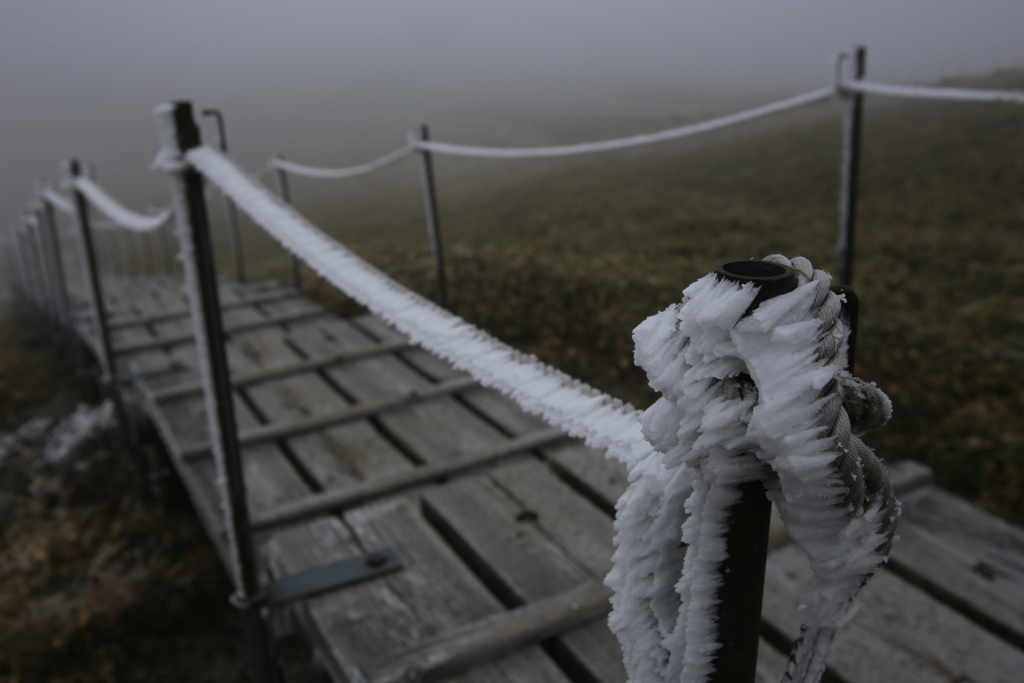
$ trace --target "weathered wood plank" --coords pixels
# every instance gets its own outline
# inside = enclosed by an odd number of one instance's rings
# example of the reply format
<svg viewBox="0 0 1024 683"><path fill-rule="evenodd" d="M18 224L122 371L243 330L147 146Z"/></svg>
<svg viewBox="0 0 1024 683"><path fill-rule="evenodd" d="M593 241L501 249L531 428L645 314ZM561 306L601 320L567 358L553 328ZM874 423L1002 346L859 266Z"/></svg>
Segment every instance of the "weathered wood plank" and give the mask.
<svg viewBox="0 0 1024 683"><path fill-rule="evenodd" d="M224 311L224 331L227 336L253 330L268 326L273 326L305 318L326 315L324 310L311 304L307 310L293 313L287 316L273 317L241 323L229 324L227 320L235 309L228 309ZM119 345L114 348L114 352L126 352L142 350L146 348L171 346L193 342L193 334L191 329L177 334L162 335L149 341L132 344Z"/></svg>
<svg viewBox="0 0 1024 683"><path fill-rule="evenodd" d="M1024 670L1024 654L884 568L865 587L858 598L860 610L851 622L838 634L828 661L833 670L848 683L884 680L894 683L946 683L965 679L978 682L1009 683L1020 680L1020 672ZM791 640L798 634L798 608L810 571L806 558L796 545L789 544L769 554L765 589L764 618Z"/></svg>
<svg viewBox="0 0 1024 683"><path fill-rule="evenodd" d="M1024 651L1024 531L980 510L959 498L933 486L907 506L898 526L898 534L888 566L895 573L963 613L967 617Z"/></svg>
<svg viewBox="0 0 1024 683"><path fill-rule="evenodd" d="M254 444L283 439L322 429L346 422L375 415L432 398L449 394L462 390L474 384L471 378L458 378L446 382L419 389L413 389L382 398L366 401L331 412L293 419L287 422L279 422L256 426L239 431L238 439L241 444ZM190 460L208 453L210 447L208 443L198 443L185 450L185 457Z"/></svg>
<svg viewBox="0 0 1024 683"><path fill-rule="evenodd" d="M112 316L109 324L112 329L146 325L156 322L161 322L181 317L186 318L190 315L188 308L184 307L156 312L146 312L147 308L140 306L133 306L128 314L123 313L119 316ZM229 301L221 301L222 310L240 306L254 305L284 299L300 297L301 293L291 287L283 287L277 291L260 292L247 296L235 296ZM233 290L222 288L222 294Z"/></svg>
<svg viewBox="0 0 1024 683"><path fill-rule="evenodd" d="M564 438L564 434L558 429L548 428L506 441L478 452L459 455L420 466L413 470L373 479L342 488L319 492L301 500L272 509L252 521L253 529L264 529L291 523L330 511L338 511L362 505L380 498L391 496L444 479L477 471L498 461L541 446L547 443Z"/></svg>
<svg viewBox="0 0 1024 683"><path fill-rule="evenodd" d="M334 353L326 356L292 361L259 370L232 375L231 382L234 387L240 387L320 369L328 366L369 356L386 353L402 348L408 344L404 340L395 341L371 345L366 348ZM155 398L161 400L202 391L202 382L191 380L155 393Z"/></svg>
<svg viewBox="0 0 1024 683"><path fill-rule="evenodd" d="M426 682L439 680L453 673L458 673L480 663L503 656L523 647L551 638L588 622L605 617L612 592L599 581L590 581L557 595L450 630L442 636L430 639L395 657L372 675L372 683L396 683L413 680Z"/></svg>
<svg viewBox="0 0 1024 683"><path fill-rule="evenodd" d="M603 451L592 449L575 440L542 449L542 454L555 465L556 472L578 490L610 513L627 485L625 468L617 461L607 459ZM494 390L480 388L462 393L462 399L475 410L511 434L519 434L545 424L540 418L526 413L512 401ZM411 347L400 354L405 360L428 376L438 381L465 375L445 361L416 347ZM353 322L379 340L390 340L398 334L377 317L367 315L356 318Z"/></svg>
<svg viewBox="0 0 1024 683"><path fill-rule="evenodd" d="M393 437L402 442L405 448L424 462L432 462L499 442L507 437L458 402L447 397L423 402L382 415L378 419ZM382 357L362 361L331 370L327 372L346 393L365 401L395 389L411 389L429 385L430 381L411 367L393 358ZM608 652L617 653L617 643L603 623L592 631L585 627L556 640L552 647L570 653L560 659L564 665L594 666L590 671L596 680L624 680L620 656L608 657ZM593 577L581 569L580 562L555 543L541 547L554 567L573 567L576 574L560 587L564 589ZM337 321L316 321L295 325L304 329L314 327L327 332L335 339L348 337L356 343L366 343L368 337L352 327ZM425 496L442 496L439 492L468 481L471 490L475 485L476 476L426 492ZM301 345L314 343L316 332L300 336L297 329L291 335ZM523 529L512 516L502 521L503 525L514 533ZM490 562L475 565L476 573L486 575ZM472 517L475 513L463 508L455 517ZM531 595L521 601L540 598L546 595ZM320 353L324 350L311 348L308 353ZM501 587L490 583L492 591ZM452 536L450 542L459 542Z"/></svg>
<svg viewBox="0 0 1024 683"><path fill-rule="evenodd" d="M320 376L311 373L300 377L291 377L286 380L269 382L253 388L250 393L255 404L267 416L276 419L314 410L326 399L323 391L331 389ZM275 340L270 330L258 336L250 336L245 343L247 352L258 354L261 359L276 362L290 350L279 339ZM517 680L559 680L552 677L555 668L541 654L517 655L520 659L524 656L531 661L527 663L513 661L513 670L517 667L524 670ZM291 439L289 443L295 456L301 460L307 455L311 440ZM434 615L413 610L405 615L410 619L428 624ZM316 601L311 601L306 610L309 619L317 615ZM278 557L276 552L271 555L272 562L278 564L294 560L292 558ZM363 646L349 656L365 658L368 653ZM341 601L348 601L347 589L331 598ZM405 545L395 547L406 563ZM364 659L350 659L339 666L358 663ZM267 548L274 548L279 541L271 540ZM489 609L493 609L495 601L489 597ZM437 604L432 603L430 607L431 612L438 610ZM334 634L338 637L352 638L349 634ZM339 396L335 396L335 403L345 401ZM381 651L378 656L387 657L387 651ZM338 647L324 642L323 647ZM441 577L431 577L432 581L437 582ZM293 529L279 533L292 534ZM492 680L505 680L501 676ZM411 467L411 463L406 462L406 467ZM387 620L388 614L382 617Z"/></svg>
<svg viewBox="0 0 1024 683"><path fill-rule="evenodd" d="M353 683L369 681L370 672L382 666L394 655L438 635L503 611L503 607L464 566L408 501L390 501L347 513L344 527L336 518L324 518L315 523L275 534L268 544L276 571L285 576L371 549L387 547L397 548L403 564L402 571L309 600L301 617L317 636L319 646L339 679ZM478 667L452 680L490 682L568 681L540 649L534 646Z"/></svg>

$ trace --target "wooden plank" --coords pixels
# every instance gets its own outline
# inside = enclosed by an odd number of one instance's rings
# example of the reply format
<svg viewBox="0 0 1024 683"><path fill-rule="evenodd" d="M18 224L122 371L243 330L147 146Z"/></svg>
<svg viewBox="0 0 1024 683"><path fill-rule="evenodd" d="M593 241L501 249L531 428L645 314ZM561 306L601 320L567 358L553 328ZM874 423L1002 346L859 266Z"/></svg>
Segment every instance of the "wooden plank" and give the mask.
<svg viewBox="0 0 1024 683"><path fill-rule="evenodd" d="M612 592L599 581L590 581L557 595L450 630L442 636L430 639L398 655L372 674L372 683L397 683L414 680L424 682L440 680L453 673L459 673L479 663L501 657L521 648L551 638L588 622L606 616Z"/></svg>
<svg viewBox="0 0 1024 683"><path fill-rule="evenodd" d="M268 543L275 572L286 576L361 553L365 549L389 547L397 549L404 565L401 571L308 601L301 613L336 680L359 683L368 681L372 672L403 651L440 634L503 611L503 607L464 566L408 501L390 501L347 513L344 526L336 518L324 518L313 524L276 533ZM479 666L451 680L482 683L546 681L561 683L569 682L539 647L531 647Z"/></svg>
<svg viewBox="0 0 1024 683"><path fill-rule="evenodd" d="M228 309L224 311L224 331L228 336L265 327L278 325L305 318L326 315L324 310L311 304L306 310L293 313L286 316L274 317L242 323L228 324L227 319L234 309ZM180 333L163 336L141 343L120 345L114 348L114 352L126 352L142 350L148 348L170 346L193 342L193 331L189 329Z"/></svg>
<svg viewBox="0 0 1024 683"><path fill-rule="evenodd" d="M540 469L543 465L534 461L511 464L493 469L490 474L463 479L424 493L423 501L428 518L471 564L506 604L515 606L546 598L592 579L602 579L610 567L611 547L611 520L602 514L552 476L545 477ZM560 637L552 650L562 666L571 672L582 672L592 680L625 681L625 673L618 644L603 621L586 625ZM527 503L514 498L525 488L531 488L539 493ZM513 493L500 484L518 481L526 485ZM577 534L574 539L565 535L569 528ZM560 497L550 498L551 491L557 491Z"/></svg>
<svg viewBox="0 0 1024 683"><path fill-rule="evenodd" d="M238 439L240 444L254 444L283 439L337 425L346 422L379 414L416 403L459 391L474 385L475 381L470 378L459 378L419 389L412 389L374 400L363 401L355 405L337 410L333 412L295 419L288 422L259 425L239 431ZM210 447L208 441L194 444L185 450L184 454L187 459L194 459L207 454Z"/></svg>
<svg viewBox="0 0 1024 683"><path fill-rule="evenodd" d="M250 395L254 403L268 418L279 419L314 410L325 402L330 403L330 387L318 374L309 374L266 383L252 389ZM509 661L487 668L486 680L564 680L554 667L539 650L513 656ZM416 583L416 591L429 591L429 596L414 594L415 599L405 617L404 629L429 627L441 608L438 602L444 594L424 581L436 584L451 577L470 576L463 567L459 572L446 567L444 577L436 576L420 577ZM336 661L332 666L344 669L349 676L355 676L352 670L373 653L388 659L387 641L374 640L375 650L368 650L361 640L359 647L350 650L340 638L352 640L352 634L322 629L321 624L313 623L324 652L335 652L340 648L346 651L344 661ZM244 344L244 353L251 354L269 362L279 362L290 353L296 353L279 337L274 339L274 331L268 330L261 334L248 336ZM361 591L368 591L371 596L382 590L376 586L356 587L311 601L302 611L306 620L316 621L323 611L318 606L324 598L331 604L366 601L366 597L359 597ZM295 573L298 548L281 549L282 540L300 532L290 529L275 534L268 543L271 562L286 574ZM290 439L288 443L297 459L305 463L313 451L320 451L320 434L311 434L306 437ZM393 604L397 598L389 593L376 607L384 628L392 632L394 615L379 610L380 604ZM410 572L407 543L393 545L406 565L401 573ZM478 587L471 589L462 586L461 604L482 590ZM496 608L497 601L487 595L486 607L488 614ZM520 671L518 676L507 679L502 672L511 667L512 672ZM334 395L333 405L345 403L342 397ZM469 613L480 613L481 607L477 604ZM403 589L402 600L408 599L407 589ZM394 467L383 467L381 471L390 472ZM368 627L366 623L360 623L360 631ZM363 474L371 477L375 474L372 470ZM464 620L470 617L459 614L458 618ZM405 461L405 468L411 468L411 463ZM357 591L350 597L349 590ZM367 549L375 547L365 543Z"/></svg>
<svg viewBox="0 0 1024 683"><path fill-rule="evenodd" d="M373 479L339 489L333 489L308 496L301 500L270 510L252 521L253 528L260 530L291 523L330 511L341 511L429 484L439 480L470 473L503 459L516 455L523 455L528 451L555 440L564 439L564 433L554 427L538 430L474 453L463 454L420 466L414 470Z"/></svg>
<svg viewBox="0 0 1024 683"><path fill-rule="evenodd" d="M904 509L898 528L898 538L894 545L888 568L904 579L953 607L972 620L1024 651L1024 531L1005 522L932 485Z"/></svg>
<svg viewBox="0 0 1024 683"><path fill-rule="evenodd" d="M443 396L381 415L378 419L391 435L418 459L428 463L487 446L508 438L457 401ZM430 380L397 359L385 356L361 361L327 371L328 375L348 394L361 400L368 400L395 389L406 390L430 385ZM591 667L588 671L599 681L624 681L617 643L603 623L582 628L556 640L552 647L562 650L561 663L565 666ZM327 335L332 339L349 338L352 343L367 344L367 335L340 321L319 320L295 325L291 337L310 354L325 352L318 345L327 343ZM555 543L536 546L543 554L536 558L539 563L544 557L552 564L551 571L570 567L575 573L566 585L553 584L549 590L569 589L576 584L594 577L583 570L580 562ZM500 518L504 533L514 538L516 532L526 530L513 516ZM478 477L471 477L427 492L426 496L443 496L438 492L468 481L471 491ZM488 561L474 566L477 573L487 575ZM473 516L475 512L464 509L455 516ZM499 585L489 584L493 590L502 590ZM530 599L538 599L546 595L531 595ZM555 478L548 471L544 476ZM604 518L610 528L610 519Z"/></svg>
<svg viewBox="0 0 1024 683"><path fill-rule="evenodd" d="M627 473L621 463L606 458L604 451L589 448L579 441L573 440L542 449L542 453L555 467L556 473L571 484L574 488L609 512L613 511L615 504L627 486ZM462 393L462 399L475 410L510 434L520 434L545 424L540 418L525 412L510 399L491 389L481 388ZM438 381L465 375L445 361L416 347L409 347L400 354L405 360L428 376ZM389 340L399 334L378 318L367 315L356 318L353 322L379 340Z"/></svg>
<svg viewBox="0 0 1024 683"><path fill-rule="evenodd" d="M291 361L281 365L244 373L232 374L231 381L234 387L247 386L261 382L320 369L328 366L369 356L386 353L405 347L408 343L400 339L394 341L370 345L365 348L339 352L320 357ZM203 389L201 381L196 380L176 385L155 393L155 399L161 400L194 393L201 393Z"/></svg>
<svg viewBox="0 0 1024 683"><path fill-rule="evenodd" d="M1010 683L1020 680L1020 672L1024 670L1024 654L884 568L862 590L858 600L861 610L837 636L828 661L835 673L849 683L885 680L894 683L943 683L962 680L996 683ZM764 619L791 641L798 633L798 608L811 571L801 549L791 544L769 554L765 590Z"/></svg>
<svg viewBox="0 0 1024 683"><path fill-rule="evenodd" d="M113 317L109 323L112 329L146 325L156 322L160 322L182 317L188 317L191 313L186 306L172 310L165 310L147 313L138 308L133 308L134 313L129 317ZM291 287L284 287L279 290L266 292L258 292L249 296L243 296L230 301L221 301L222 310L236 307L270 302L282 299L293 298L302 296L300 292Z"/></svg>

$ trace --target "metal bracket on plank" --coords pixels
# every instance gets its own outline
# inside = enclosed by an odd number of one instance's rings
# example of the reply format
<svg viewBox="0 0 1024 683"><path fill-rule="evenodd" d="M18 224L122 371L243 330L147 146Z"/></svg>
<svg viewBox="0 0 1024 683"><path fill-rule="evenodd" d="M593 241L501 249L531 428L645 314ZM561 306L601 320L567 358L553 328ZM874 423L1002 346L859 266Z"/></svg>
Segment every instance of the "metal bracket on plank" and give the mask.
<svg viewBox="0 0 1024 683"><path fill-rule="evenodd" d="M274 581L265 587L248 602L240 600L237 596L232 596L232 602L236 607L244 608L254 603L275 607L299 600L306 599L328 592L346 587L400 570L404 567L395 552L390 547L362 555L346 559Z"/></svg>

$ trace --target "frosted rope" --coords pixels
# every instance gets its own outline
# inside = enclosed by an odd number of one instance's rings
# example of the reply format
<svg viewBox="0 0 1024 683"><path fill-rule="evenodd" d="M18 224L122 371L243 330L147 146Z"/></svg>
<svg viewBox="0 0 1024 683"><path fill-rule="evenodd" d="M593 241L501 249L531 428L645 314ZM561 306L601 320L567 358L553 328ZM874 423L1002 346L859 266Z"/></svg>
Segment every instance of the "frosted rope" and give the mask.
<svg viewBox="0 0 1024 683"><path fill-rule="evenodd" d="M654 144L709 132L766 117L829 99L834 96L834 88L828 87L733 114L693 124L652 133L595 142L555 146L516 148L473 146L433 141L427 141L410 138L410 145L420 150L449 155L485 158L533 158L567 156L604 152Z"/></svg>
<svg viewBox="0 0 1024 683"><path fill-rule="evenodd" d="M762 303L749 313L759 287L720 279L713 272L685 289L683 301L649 318L634 330L636 363L646 371L652 387L663 396L640 417L644 435L656 448L647 462L637 462L630 472L630 484L617 504L614 565L605 582L614 590L609 626L621 642L628 678L637 683L705 683L713 673L714 660L724 640L715 622L731 507L741 498L740 484L761 480L769 499L776 504L793 541L807 553L813 573L801 616L801 632L789 659L782 683L818 683L834 633L852 617L852 599L887 556L899 510L882 464L857 436L887 421L892 404L875 386L855 379L844 370L849 329L840 321L841 301L829 288L831 277L802 258L790 260L774 254L764 260L790 266L798 275L797 289Z"/></svg>
<svg viewBox="0 0 1024 683"><path fill-rule="evenodd" d="M52 187L47 186L41 190L41 197L53 207L62 213L71 216L75 215L75 210L71 201L62 195Z"/></svg>
<svg viewBox="0 0 1024 683"><path fill-rule="evenodd" d="M93 180L83 176L76 176L71 181L71 186L83 194L91 204L114 223L123 228L138 232L146 232L154 230L163 225L171 215L171 211L169 207L152 214L141 214L127 208L118 202Z"/></svg>
<svg viewBox="0 0 1024 683"><path fill-rule="evenodd" d="M322 179L344 179L366 174L386 167L412 154L416 151L413 145L407 145L401 148L370 162L360 165L342 168L330 168L316 167L300 164L278 157L274 157L268 161L268 167L307 177Z"/></svg>
<svg viewBox="0 0 1024 683"><path fill-rule="evenodd" d="M207 145L189 151L185 158L289 251L334 286L349 295L418 344L472 375L476 380L509 396L526 410L565 430L570 436L583 438L590 447L608 449L611 456L627 461L641 459L652 451L640 431L639 411L499 341L478 328L402 286L327 235L258 184L231 161Z"/></svg>
<svg viewBox="0 0 1024 683"><path fill-rule="evenodd" d="M861 80L843 80L840 86L842 90L857 93L896 97L920 99L965 101L995 103L1007 103L1024 104L1024 91L1017 91L981 90L957 88L893 85Z"/></svg>

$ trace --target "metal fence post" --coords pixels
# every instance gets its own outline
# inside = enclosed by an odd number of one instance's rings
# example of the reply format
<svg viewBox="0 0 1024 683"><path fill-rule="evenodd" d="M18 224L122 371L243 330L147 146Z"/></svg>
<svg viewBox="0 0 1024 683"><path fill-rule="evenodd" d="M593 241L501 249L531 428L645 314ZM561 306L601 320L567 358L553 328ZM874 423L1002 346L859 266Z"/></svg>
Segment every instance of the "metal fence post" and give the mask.
<svg viewBox="0 0 1024 683"><path fill-rule="evenodd" d="M279 195L286 204L291 205L292 203L289 181L287 172L280 168L275 169ZM293 281L298 290L302 290L300 262L293 254L291 260L293 275ZM285 159L281 153L275 156L280 159Z"/></svg>
<svg viewBox="0 0 1024 683"><path fill-rule="evenodd" d="M751 683L755 681L771 507L762 481L756 479L739 484L740 500L729 508L729 528L725 539L726 557L721 566L721 584L717 593L718 602L716 623L721 647L714 655L713 673L709 678L710 683ZM797 281L791 268L779 264L754 260L724 262L715 268L718 277L744 283L753 283L761 287L750 310L764 301L796 289Z"/></svg>
<svg viewBox="0 0 1024 683"><path fill-rule="evenodd" d="M233 202L224 194L224 203L229 232L229 236L235 261L237 279L242 283L246 283L246 275L238 222L237 210ZM226 131L223 114L218 109L208 108L201 112L203 116L213 116L216 120L219 139L219 148L226 156L228 151Z"/></svg>
<svg viewBox="0 0 1024 683"><path fill-rule="evenodd" d="M102 285L96 259L89 214L89 209L86 199L78 189L74 187L73 192L74 203L79 231L82 264L95 318L95 332L97 336L97 348L101 373L100 384L107 387L114 402L122 438L126 447L131 455L135 456L135 437L118 381L116 363L113 356ZM66 164L66 172L74 178L81 174L81 166L77 160L69 160Z"/></svg>
<svg viewBox="0 0 1024 683"><path fill-rule="evenodd" d="M860 93L841 92L846 104L843 125L843 147L841 163L841 186L839 216L839 234L837 247L839 266L839 282L847 286L852 284L860 156L863 97ZM858 81L865 76L866 50L863 46L856 46L853 51L852 77ZM841 79L845 55L841 55L837 68Z"/></svg>
<svg viewBox="0 0 1024 683"><path fill-rule="evenodd" d="M447 307L447 290L443 257L442 243L440 233L439 216L431 153L427 150L420 150L421 169L426 225L434 262L437 281L438 301L442 307ZM429 141L429 130L427 124L422 124L419 133L420 140Z"/></svg>
<svg viewBox="0 0 1024 683"><path fill-rule="evenodd" d="M202 335L206 342L196 349L205 365L204 382L208 400L211 439L223 458L228 496L226 503L226 523L236 562L236 593L232 601L242 610L253 677L258 683L275 683L278 679L275 660L267 627L262 617L256 551L250 528L245 486L221 316L215 267L203 192L203 177L194 169L186 166L171 172L176 212L186 213L178 216L178 232L184 258L185 278L194 320L202 325L196 332L198 345ZM178 152L183 154L201 144L200 133L194 121L191 102L176 102L158 107L155 113L160 125L164 145L173 144Z"/></svg>
<svg viewBox="0 0 1024 683"><path fill-rule="evenodd" d="M62 256L62 249L57 230L56 219L52 206L47 202L39 200L36 207L36 212L51 260L59 319L68 352L72 355L72 360L75 367L80 369L81 361L67 285Z"/></svg>

